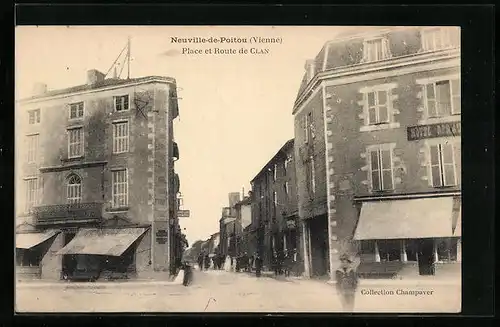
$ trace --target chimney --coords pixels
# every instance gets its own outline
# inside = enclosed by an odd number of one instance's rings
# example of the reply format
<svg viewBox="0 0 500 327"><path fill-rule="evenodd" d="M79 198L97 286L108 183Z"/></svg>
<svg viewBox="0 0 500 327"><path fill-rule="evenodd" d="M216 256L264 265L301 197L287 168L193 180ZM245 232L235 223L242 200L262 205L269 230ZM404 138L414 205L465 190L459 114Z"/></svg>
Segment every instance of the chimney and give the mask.
<svg viewBox="0 0 500 327"><path fill-rule="evenodd" d="M47 85L43 83L35 83L33 87L33 96L37 96L45 94L47 91Z"/></svg>
<svg viewBox="0 0 500 327"><path fill-rule="evenodd" d="M97 70L93 69L88 71L87 72L87 84L91 85L104 81L105 77L105 74Z"/></svg>
<svg viewBox="0 0 500 327"><path fill-rule="evenodd" d="M305 64L305 68L307 76L307 81L309 81L314 77L315 73L315 61L313 60L307 60Z"/></svg>

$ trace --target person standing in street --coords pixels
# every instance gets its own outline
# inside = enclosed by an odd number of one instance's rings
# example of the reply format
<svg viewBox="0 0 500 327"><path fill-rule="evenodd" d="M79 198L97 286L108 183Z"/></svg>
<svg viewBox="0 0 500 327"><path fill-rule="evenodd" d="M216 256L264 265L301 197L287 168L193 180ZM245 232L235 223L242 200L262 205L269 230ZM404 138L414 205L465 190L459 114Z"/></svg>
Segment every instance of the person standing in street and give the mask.
<svg viewBox="0 0 500 327"><path fill-rule="evenodd" d="M341 302L344 312L352 312L354 309L355 296L356 294L358 283L358 278L354 263L347 254L342 254L340 258L340 267L336 271L336 286Z"/></svg>

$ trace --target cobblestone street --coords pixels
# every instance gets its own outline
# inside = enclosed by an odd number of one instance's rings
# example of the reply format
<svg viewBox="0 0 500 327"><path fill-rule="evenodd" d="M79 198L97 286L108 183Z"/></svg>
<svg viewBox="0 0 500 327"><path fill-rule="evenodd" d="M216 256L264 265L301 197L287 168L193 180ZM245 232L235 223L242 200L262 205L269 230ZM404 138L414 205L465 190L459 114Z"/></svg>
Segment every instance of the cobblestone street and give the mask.
<svg viewBox="0 0 500 327"><path fill-rule="evenodd" d="M42 286L23 284L16 288L16 308L18 312L341 312L340 301L333 286L322 281L306 280L278 280L266 277L260 278L244 273L239 274L222 271L213 271L203 272L195 271L193 284L187 288L181 285L167 285L153 282L137 283L115 283L90 285L86 284L56 284L56 286ZM426 286L411 285L395 281L379 282L361 282L358 292L355 311L360 312L459 312L461 299L459 284L437 282ZM433 294L407 295L397 294L398 290L409 291L422 290ZM374 294L378 292L385 292L385 294Z"/></svg>

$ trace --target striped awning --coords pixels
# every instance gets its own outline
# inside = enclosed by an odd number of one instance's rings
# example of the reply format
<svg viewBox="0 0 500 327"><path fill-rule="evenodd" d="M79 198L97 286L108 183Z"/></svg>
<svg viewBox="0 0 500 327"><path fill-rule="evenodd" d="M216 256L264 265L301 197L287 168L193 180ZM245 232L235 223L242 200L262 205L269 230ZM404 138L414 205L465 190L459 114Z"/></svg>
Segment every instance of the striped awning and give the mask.
<svg viewBox="0 0 500 327"><path fill-rule="evenodd" d="M372 201L363 203L357 227L354 236L355 240L398 239L408 239L431 238L449 237L453 236L452 221L453 209L454 201L453 197L439 197L437 198L428 198L404 200Z"/></svg>
<svg viewBox="0 0 500 327"><path fill-rule="evenodd" d="M16 248L21 249L29 249L44 242L48 240L59 233L59 230L46 230L48 231L33 233L16 233Z"/></svg>
<svg viewBox="0 0 500 327"><path fill-rule="evenodd" d="M80 229L72 241L63 248L57 254L61 255L66 254L80 254L95 255L120 256L140 237L146 232L146 228L129 228L115 229L105 228L103 229Z"/></svg>

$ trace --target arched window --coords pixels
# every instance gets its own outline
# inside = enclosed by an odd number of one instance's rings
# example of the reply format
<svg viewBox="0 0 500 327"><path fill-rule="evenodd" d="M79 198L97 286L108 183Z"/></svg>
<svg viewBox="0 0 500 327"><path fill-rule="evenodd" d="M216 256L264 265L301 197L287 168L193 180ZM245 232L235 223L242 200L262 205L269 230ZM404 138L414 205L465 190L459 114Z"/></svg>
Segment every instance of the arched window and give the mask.
<svg viewBox="0 0 500 327"><path fill-rule="evenodd" d="M81 179L78 175L73 174L69 176L67 184L67 202L70 204L81 203L82 197L82 186Z"/></svg>

